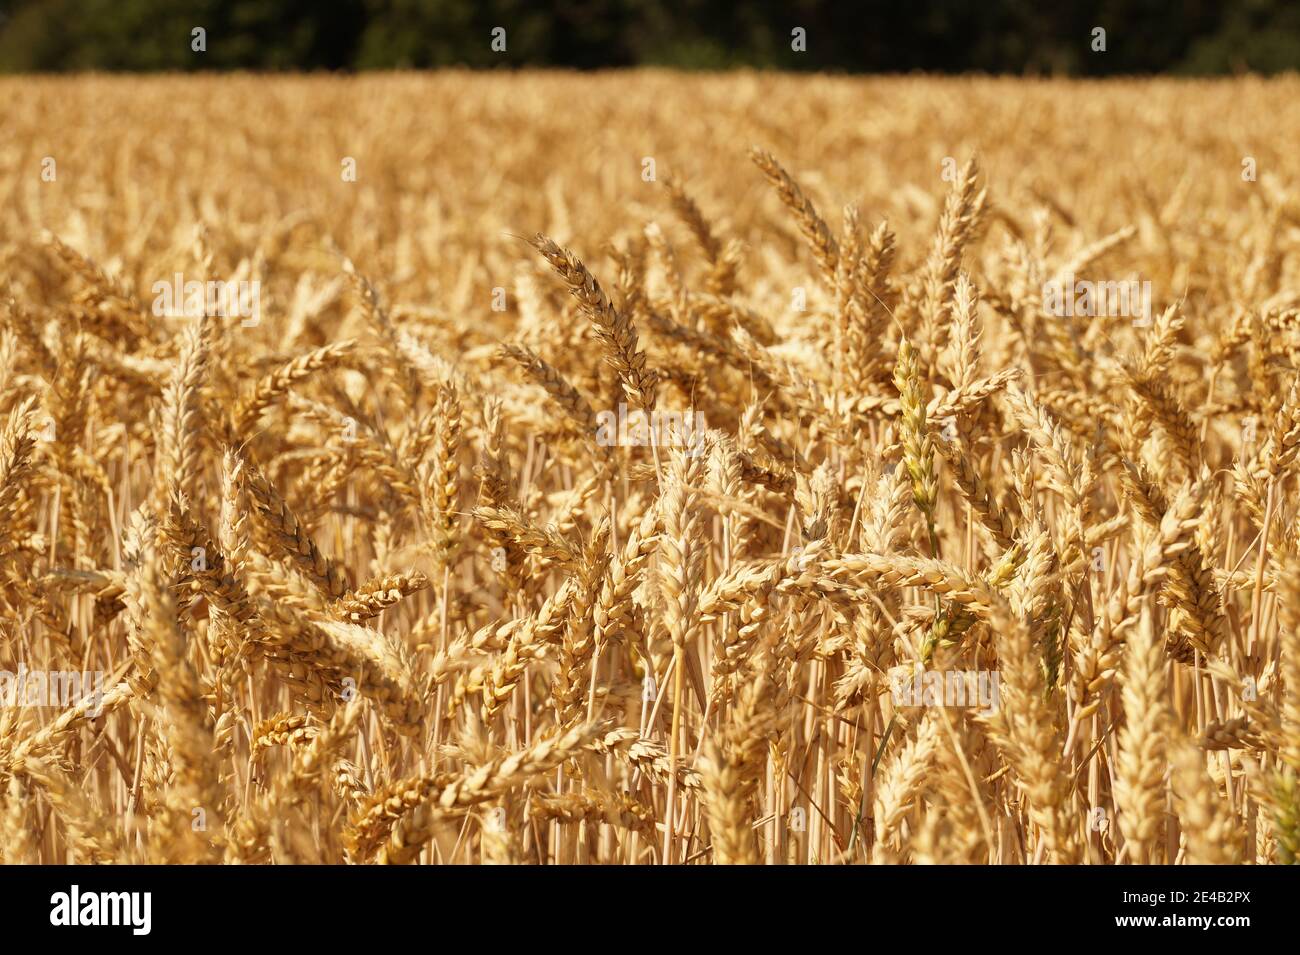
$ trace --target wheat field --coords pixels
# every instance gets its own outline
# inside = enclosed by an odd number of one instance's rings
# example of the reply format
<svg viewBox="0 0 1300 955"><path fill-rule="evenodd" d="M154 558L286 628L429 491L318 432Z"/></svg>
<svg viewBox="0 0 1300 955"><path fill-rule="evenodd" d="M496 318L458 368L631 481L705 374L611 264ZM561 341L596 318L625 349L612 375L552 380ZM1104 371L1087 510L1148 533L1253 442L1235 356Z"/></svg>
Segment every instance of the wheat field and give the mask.
<svg viewBox="0 0 1300 955"><path fill-rule="evenodd" d="M962 864L1291 863L1300 849L1300 557L1296 487L1300 441L1300 79L1112 82L643 73L5 78L0 87L0 843L5 863Z"/></svg>

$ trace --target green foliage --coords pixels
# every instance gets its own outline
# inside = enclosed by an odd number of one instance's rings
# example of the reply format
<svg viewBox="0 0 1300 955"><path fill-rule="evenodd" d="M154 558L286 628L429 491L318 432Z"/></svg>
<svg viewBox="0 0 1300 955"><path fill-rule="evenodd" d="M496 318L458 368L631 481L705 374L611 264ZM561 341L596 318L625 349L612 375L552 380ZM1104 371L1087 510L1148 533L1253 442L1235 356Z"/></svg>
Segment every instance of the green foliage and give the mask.
<svg viewBox="0 0 1300 955"><path fill-rule="evenodd" d="M1246 70L1273 72L1300 67L1300 8L1283 0L1182 0L1175 9L1152 0L1101 0L1088 6L1017 0L973 4L960 0L858 0L738 0L728 5L709 0L562 0L548 6L523 0L91 0L0 0L0 71L256 69L281 70L555 66L594 68L650 64L692 69L751 67L795 70L897 72L917 70L1102 75L1163 72L1216 73ZM207 30L207 51L192 52L189 39L195 26ZM791 50L791 29L807 30L807 53ZM491 50L492 29L507 29L507 53ZM1091 49L1093 28L1106 29L1106 52Z"/></svg>

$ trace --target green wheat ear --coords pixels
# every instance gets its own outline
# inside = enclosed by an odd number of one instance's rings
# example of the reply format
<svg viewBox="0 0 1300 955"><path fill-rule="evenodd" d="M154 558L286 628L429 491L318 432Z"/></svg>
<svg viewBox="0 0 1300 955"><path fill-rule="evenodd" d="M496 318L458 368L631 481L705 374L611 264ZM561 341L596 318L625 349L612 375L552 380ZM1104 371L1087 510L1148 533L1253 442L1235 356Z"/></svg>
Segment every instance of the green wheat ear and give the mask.
<svg viewBox="0 0 1300 955"><path fill-rule="evenodd" d="M1300 788L1297 784L1296 771L1289 766L1275 774L1271 789L1275 804L1273 811L1275 833L1279 847L1280 861L1284 864L1296 864L1300 859Z"/></svg>
<svg viewBox="0 0 1300 955"><path fill-rule="evenodd" d="M1044 677L1044 697L1049 697L1056 688L1059 677L1065 642L1064 634L1060 626L1058 617L1047 629L1044 635L1042 643L1042 669Z"/></svg>

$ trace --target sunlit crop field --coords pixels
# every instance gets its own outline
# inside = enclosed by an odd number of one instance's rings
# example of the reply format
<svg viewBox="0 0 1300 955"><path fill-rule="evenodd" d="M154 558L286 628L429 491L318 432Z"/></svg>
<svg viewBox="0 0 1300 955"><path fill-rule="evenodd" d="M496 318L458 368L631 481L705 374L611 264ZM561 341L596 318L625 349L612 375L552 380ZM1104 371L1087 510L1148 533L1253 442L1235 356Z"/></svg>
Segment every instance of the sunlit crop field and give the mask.
<svg viewBox="0 0 1300 955"><path fill-rule="evenodd" d="M1296 486L1300 436L1300 81L1065 81L526 72L299 77L0 79L0 842L4 862L803 864L1282 863L1300 853L1300 560Z"/></svg>

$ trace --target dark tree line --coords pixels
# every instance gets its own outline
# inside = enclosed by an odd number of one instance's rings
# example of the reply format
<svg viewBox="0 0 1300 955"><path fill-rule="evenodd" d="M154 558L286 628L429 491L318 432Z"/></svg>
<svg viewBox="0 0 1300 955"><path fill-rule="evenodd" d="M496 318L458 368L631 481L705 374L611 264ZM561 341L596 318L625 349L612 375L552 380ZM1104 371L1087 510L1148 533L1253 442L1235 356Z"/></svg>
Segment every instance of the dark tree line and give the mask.
<svg viewBox="0 0 1300 955"><path fill-rule="evenodd" d="M979 72L1095 75L1166 73L1210 74L1246 70L1276 72L1300 67L1300 5L1290 0L1105 0L1076 4L1037 0L557 0L547 5L528 0L0 0L0 71L257 69L262 70L346 70L467 66L483 68L554 66L590 69L644 64L706 69L746 66L798 70L859 72ZM492 49L493 29L505 28L506 53ZM206 30L204 52L192 51L192 30ZM1105 52L1094 51L1094 29L1105 28ZM792 49L795 28L805 30L806 50Z"/></svg>

